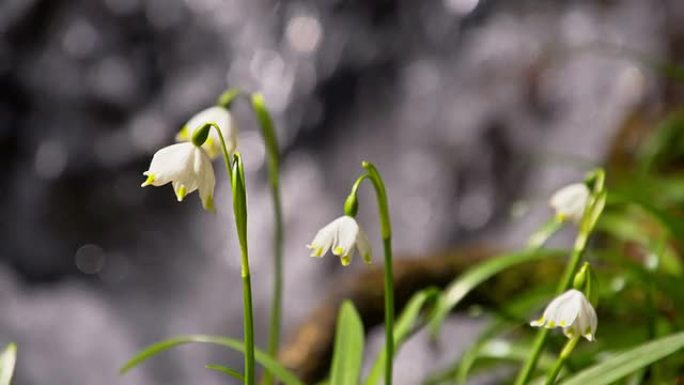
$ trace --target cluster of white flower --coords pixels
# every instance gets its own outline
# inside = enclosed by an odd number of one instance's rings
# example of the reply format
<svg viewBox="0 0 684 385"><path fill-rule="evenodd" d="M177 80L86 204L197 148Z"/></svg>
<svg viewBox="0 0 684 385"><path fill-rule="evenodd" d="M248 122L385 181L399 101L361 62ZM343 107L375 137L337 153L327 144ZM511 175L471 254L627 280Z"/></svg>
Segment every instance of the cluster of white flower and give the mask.
<svg viewBox="0 0 684 385"><path fill-rule="evenodd" d="M581 336L593 342L597 326L597 315L592 305L581 291L575 289L571 289L552 300L546 308L541 318L530 323L531 326L550 328L560 327L568 338L573 338L577 336ZM569 220L578 225L583 217L588 204L591 192L585 183L575 183L566 186L555 192L550 199L549 204L555 211L558 218L562 220Z"/></svg>
<svg viewBox="0 0 684 385"><path fill-rule="evenodd" d="M203 207L208 210L213 210L213 198L216 181L212 161L222 153L221 142L222 135L229 156L235 151L237 144L237 130L229 110L223 107L215 106L204 110L193 116L183 127L176 138L179 143L162 148L154 154L148 170L143 173L147 178L141 186L160 186L171 183L178 201L182 201L186 195L198 190ZM582 292L571 289L556 298L548 305L540 319L531 322L531 326L551 328L558 327L563 328L564 334L570 338L580 335L593 342L597 324L597 318L595 310ZM340 257L342 265L346 266L350 264L356 247L366 263L372 263L372 252L370 243L366 234L353 216L345 215L334 220L319 230L311 243L307 246L312 252L311 257L321 257L331 250L333 254ZM550 198L550 205L560 219L580 223L591 194L585 183L576 183L561 188ZM207 124L215 125L221 132L221 136L215 129L211 130L203 144L199 146L192 142L193 132Z"/></svg>
<svg viewBox="0 0 684 385"><path fill-rule="evenodd" d="M215 106L202 111L195 115L186 123L177 136L178 143L162 148L154 154L148 170L143 173L147 178L141 186L162 186L171 182L178 201L182 201L186 195L198 190L203 207L207 210L214 211L213 200L215 185L215 176L212 162L221 152L221 140L219 134L216 130L211 130L207 139L202 146L196 146L191 140L193 131L209 123L214 124L221 132L228 152L232 153L237 145L237 130L230 113L226 108Z"/></svg>

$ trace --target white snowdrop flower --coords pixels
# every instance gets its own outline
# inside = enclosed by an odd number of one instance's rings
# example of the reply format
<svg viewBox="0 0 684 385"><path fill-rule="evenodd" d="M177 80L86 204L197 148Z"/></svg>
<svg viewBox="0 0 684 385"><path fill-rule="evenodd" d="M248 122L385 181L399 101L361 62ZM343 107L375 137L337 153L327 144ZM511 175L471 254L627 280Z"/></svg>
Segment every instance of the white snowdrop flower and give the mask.
<svg viewBox="0 0 684 385"><path fill-rule="evenodd" d="M343 266L349 265L353 256L355 245L367 265L372 263L372 253L370 243L366 234L354 218L346 215L336 219L318 231L313 240L307 247L312 250L311 257L321 257L326 254L328 250L332 249L332 253L340 257Z"/></svg>
<svg viewBox="0 0 684 385"><path fill-rule="evenodd" d="M233 153L237 146L237 129L231 113L228 109L218 106L214 106L201 111L190 118L177 135L176 140L180 142L191 141L193 131L207 123L215 123L221 131L226 143L226 148L229 154ZM212 128L206 141L202 146L206 151L210 158L214 159L221 154L221 145L220 138L216 130Z"/></svg>
<svg viewBox="0 0 684 385"><path fill-rule="evenodd" d="M192 142L185 142L171 145L163 148L155 153L148 170L142 174L148 177L140 187L152 186L161 186L171 182L178 201L182 201L186 195L198 189L203 206L206 210L213 211L213 197L215 185L215 175L211 160L203 148L195 146Z"/></svg>
<svg viewBox="0 0 684 385"><path fill-rule="evenodd" d="M590 192L587 186L583 183L574 183L564 187L555 192L550 199L549 205L556 211L556 215L563 219L568 219L578 224L582 218L590 196Z"/></svg>
<svg viewBox="0 0 684 385"><path fill-rule="evenodd" d="M570 338L580 335L584 337L589 341L593 341L597 326L597 316L594 309L583 293L572 288L554 299L546 308L541 318L530 323L531 326L548 328L561 327L565 335Z"/></svg>

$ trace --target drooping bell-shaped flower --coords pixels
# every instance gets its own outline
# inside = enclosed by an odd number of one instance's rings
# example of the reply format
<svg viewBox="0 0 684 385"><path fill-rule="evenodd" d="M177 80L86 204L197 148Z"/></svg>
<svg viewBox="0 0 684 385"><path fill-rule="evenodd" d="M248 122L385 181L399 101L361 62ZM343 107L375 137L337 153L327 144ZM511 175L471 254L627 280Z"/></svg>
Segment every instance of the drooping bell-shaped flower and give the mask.
<svg viewBox="0 0 684 385"><path fill-rule="evenodd" d="M582 292L572 288L554 299L546 308L541 318L530 323L531 326L549 328L562 327L564 333L568 338L572 338L576 336L584 336L588 341L593 341L597 327L597 316L593 307Z"/></svg>
<svg viewBox="0 0 684 385"><path fill-rule="evenodd" d="M370 243L366 234L354 218L346 215L336 219L318 231L313 240L307 247L312 250L311 257L321 257L331 250L333 254L339 256L343 266L349 265L354 253L354 247L356 247L366 263L370 264L372 261L372 253Z"/></svg>
<svg viewBox="0 0 684 385"><path fill-rule="evenodd" d="M567 219L575 223L580 223L589 200L590 192L587 186L583 183L574 183L564 187L555 192L550 199L549 204L555 211L557 216L564 220Z"/></svg>
<svg viewBox="0 0 684 385"><path fill-rule="evenodd" d="M229 154L233 153L237 146L237 129L232 115L228 109L220 106L214 106L201 111L193 116L188 121L182 128L176 137L177 142L191 141L192 132L207 123L214 123L220 129L226 143L226 148ZM221 154L221 145L220 138L216 130L212 129L207 139L202 146L206 151L210 158L214 159Z"/></svg>
<svg viewBox="0 0 684 385"><path fill-rule="evenodd" d="M206 210L213 211L213 197L215 185L215 175L211 160L203 148L196 146L191 142L183 142L164 147L155 153L148 169L142 174L148 177L140 187L152 186L161 186L171 182L178 201L182 201L186 195L198 190L203 206Z"/></svg>

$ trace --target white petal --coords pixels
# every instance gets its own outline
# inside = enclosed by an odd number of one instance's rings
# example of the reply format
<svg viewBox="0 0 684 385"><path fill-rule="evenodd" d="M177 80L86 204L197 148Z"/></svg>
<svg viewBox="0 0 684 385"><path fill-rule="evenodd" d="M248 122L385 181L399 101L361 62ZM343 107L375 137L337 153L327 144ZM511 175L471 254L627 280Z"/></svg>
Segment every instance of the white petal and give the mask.
<svg viewBox="0 0 684 385"><path fill-rule="evenodd" d="M584 296L582 299L580 317L579 315L577 324L578 332L588 340L593 341L597 326L597 316L595 311L593 307L587 299Z"/></svg>
<svg viewBox="0 0 684 385"><path fill-rule="evenodd" d="M173 181L187 180L192 171L192 165L191 161L193 156L195 147L190 143L180 143L168 146L161 149L155 153L148 169L143 175L153 176L153 180L149 184L156 186L161 186Z"/></svg>
<svg viewBox="0 0 684 385"><path fill-rule="evenodd" d="M312 250L311 257L321 257L326 254L331 247L335 236L335 227L336 229L335 220L318 231L314 237L313 241L306 247Z"/></svg>
<svg viewBox="0 0 684 385"><path fill-rule="evenodd" d="M581 335L592 341L596 329L597 319L595 311L583 293L575 289L571 289L557 297L547 306L541 319L531 322L530 325L538 327L542 326L549 328L561 327L565 335L570 338Z"/></svg>
<svg viewBox="0 0 684 385"><path fill-rule="evenodd" d="M589 198L590 192L587 186L583 183L574 183L566 186L558 190L550 199L549 205L556 211L556 214L562 217L567 218L576 223L580 221L582 217Z"/></svg>
<svg viewBox="0 0 684 385"><path fill-rule="evenodd" d="M557 327L565 327L571 325L575 320L579 312L579 308L576 296L576 290L570 290L555 298L550 304L549 304L544 312L544 318L546 322L545 326L550 328Z"/></svg>
<svg viewBox="0 0 684 385"><path fill-rule="evenodd" d="M360 229L358 224L355 219L349 216L343 216L334 220L317 232L311 244L306 246L313 251L311 256L319 257L325 254L328 250L332 249L333 254L339 256L343 265L349 265L353 256L355 246L361 250L365 257L370 254L370 247L365 237L365 233L362 235L361 244L357 243L359 239Z"/></svg>
<svg viewBox="0 0 684 385"><path fill-rule="evenodd" d="M215 180L215 174L211 160L203 149L197 149L195 160L195 171L198 176L198 188L203 207L209 211L213 211L213 198L216 181Z"/></svg>
<svg viewBox="0 0 684 385"><path fill-rule="evenodd" d="M142 186L151 185L160 186L171 182L178 201L182 201L187 195L199 189L204 208L210 209L215 183L215 176L211 161L203 149L195 146L189 142L185 142L172 145L159 150L153 157L149 170L143 174L149 177Z"/></svg>
<svg viewBox="0 0 684 385"><path fill-rule="evenodd" d="M349 216L343 216L333 221L336 225L336 233L333 244L333 254L351 259L351 254L353 251L359 231L359 227L355 219Z"/></svg>
<svg viewBox="0 0 684 385"><path fill-rule="evenodd" d="M372 264L372 252L371 245L368 239L367 235L360 225L358 227L358 232L356 240L356 244L357 248L363 259L367 264Z"/></svg>
<svg viewBox="0 0 684 385"><path fill-rule="evenodd" d="M229 153L233 153L237 145L237 130L230 111L220 106L214 106L201 111L193 116L185 125L181 133L185 132L185 135L179 135L176 139L185 140L190 140L183 138L192 136L192 132L196 129L207 123L215 123L220 129L226 143L226 148ZM219 136L215 129L212 129L207 140L202 147L205 149L210 157L214 158L221 153L220 142Z"/></svg>

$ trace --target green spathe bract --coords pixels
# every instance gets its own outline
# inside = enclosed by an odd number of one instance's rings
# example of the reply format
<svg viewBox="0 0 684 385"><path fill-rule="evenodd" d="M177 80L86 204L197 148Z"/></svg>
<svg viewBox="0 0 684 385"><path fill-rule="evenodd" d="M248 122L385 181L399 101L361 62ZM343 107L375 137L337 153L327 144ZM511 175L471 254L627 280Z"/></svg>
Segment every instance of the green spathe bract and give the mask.
<svg viewBox="0 0 684 385"><path fill-rule="evenodd" d="M197 128L190 128L195 130L192 133L191 140L194 145L200 147L205 143L209 135L211 128L217 124L214 123L207 123Z"/></svg>
<svg viewBox="0 0 684 385"><path fill-rule="evenodd" d="M252 298L251 277L248 254L247 237L247 197L246 195L244 170L240 153L233 154L232 171L230 174L233 197L233 208L236 227L240 247L241 273L243 288L244 326L245 342L245 384L251 385L255 384L254 358L254 328Z"/></svg>

